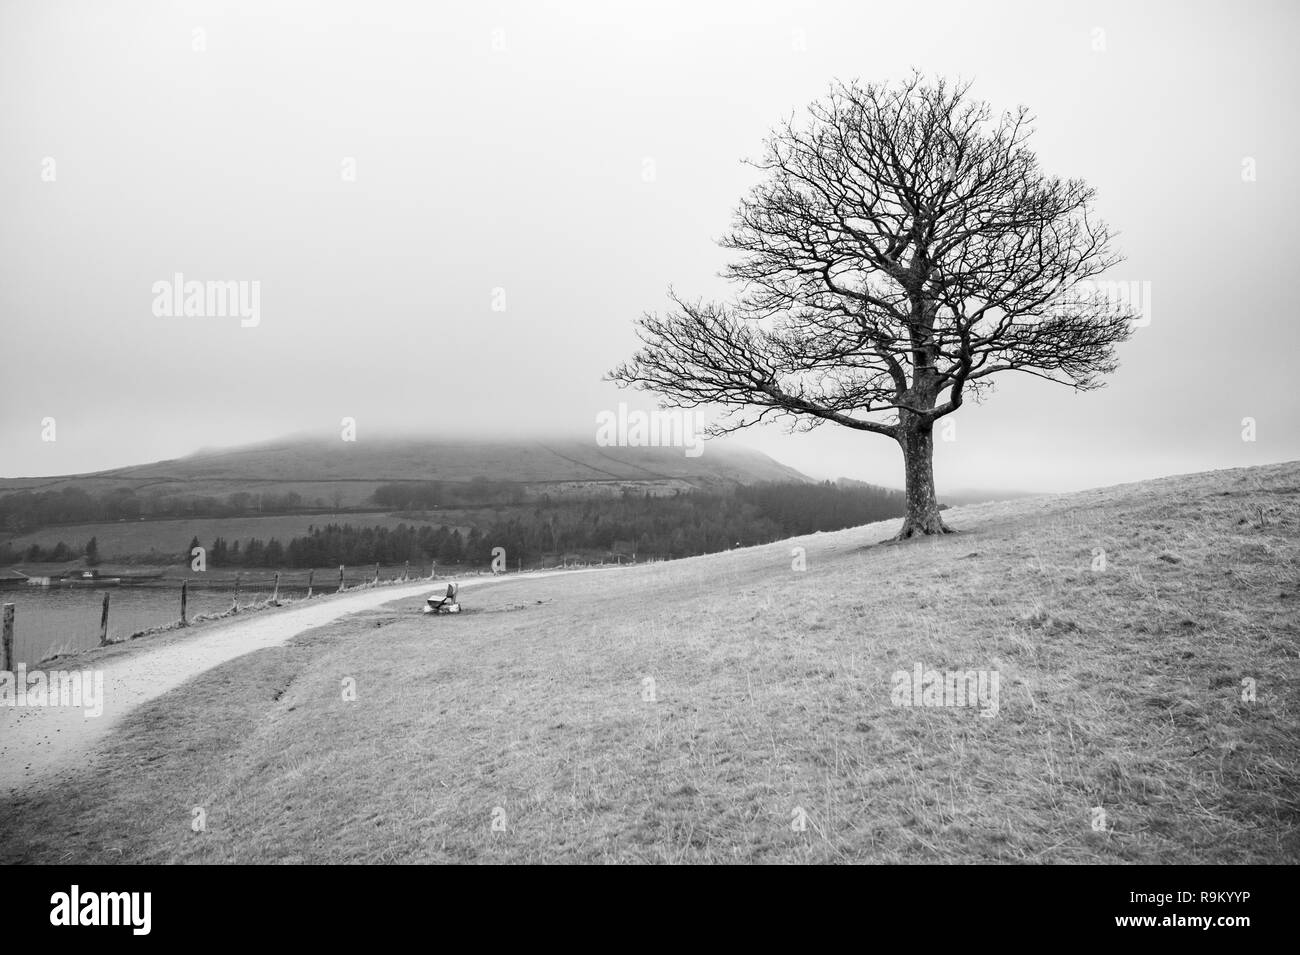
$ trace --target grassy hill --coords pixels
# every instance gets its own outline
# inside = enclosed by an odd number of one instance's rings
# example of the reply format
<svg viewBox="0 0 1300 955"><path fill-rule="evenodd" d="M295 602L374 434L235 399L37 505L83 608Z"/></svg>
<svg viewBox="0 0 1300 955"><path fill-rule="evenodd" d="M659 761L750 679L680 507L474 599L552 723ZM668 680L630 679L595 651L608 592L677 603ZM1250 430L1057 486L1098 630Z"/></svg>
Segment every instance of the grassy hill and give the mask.
<svg viewBox="0 0 1300 955"><path fill-rule="evenodd" d="M292 491L301 499L294 507L271 506L266 514L254 513L250 505L228 517L174 507L141 519L31 521L20 531L0 526L0 544L7 543L20 553L33 544L50 550L60 541L78 549L94 536L104 559L148 559L150 554L182 554L195 534L207 545L218 535L231 540L253 537L285 541L330 522L366 526L422 523L417 517L391 515L392 508L377 505L372 496L381 486L412 482L435 482L471 489L480 479L489 482L482 492L466 491L462 496L477 503L491 503L505 486L524 506L545 494L553 499L602 497L624 493L664 495L678 491L770 482L807 482L811 479L761 453L722 442L709 442L700 456L688 458L681 447L604 447L569 439L546 441L483 441L378 437L353 443L335 439L296 437L233 449L204 451L183 458L81 475L0 479L0 496L19 491L54 493L76 487L95 497L129 488L140 501L229 500L232 495L268 496L284 500ZM424 523L462 527L470 523L468 510L444 505Z"/></svg>
<svg viewBox="0 0 1300 955"><path fill-rule="evenodd" d="M807 477L759 452L721 442L708 442L698 457L687 457L681 447L602 447L575 439L490 441L380 437L350 442L333 439L297 437L239 448L205 451L182 458L88 474L35 478L0 478L0 494L18 490L55 490L76 485L93 492L128 486L140 494L227 495L234 493L299 493L306 502L342 507L364 506L379 484L408 481L470 482L477 478L515 484L555 494L580 489L627 486L667 490L734 483L749 484L771 481L808 481Z"/></svg>
<svg viewBox="0 0 1300 955"><path fill-rule="evenodd" d="M1300 464L1177 477L1074 494L956 508L945 515L960 535L899 545L881 544L897 527L889 522L665 564L466 590L463 616L428 620L408 601L308 633L289 645L231 661L137 711L76 779L0 802L0 858L7 862L220 862L641 861L1294 863L1300 854ZM998 673L997 715L983 717L975 706L896 706L897 674L925 668ZM191 831L192 808L206 810L207 832ZM357 680L357 700L341 700L341 680Z"/></svg>

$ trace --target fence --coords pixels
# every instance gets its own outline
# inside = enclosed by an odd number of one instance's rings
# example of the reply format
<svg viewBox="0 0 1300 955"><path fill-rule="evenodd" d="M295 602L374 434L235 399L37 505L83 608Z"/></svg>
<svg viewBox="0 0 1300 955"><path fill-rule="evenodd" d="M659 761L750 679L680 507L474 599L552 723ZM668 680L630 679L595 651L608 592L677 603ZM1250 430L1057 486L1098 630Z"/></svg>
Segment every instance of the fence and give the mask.
<svg viewBox="0 0 1300 955"><path fill-rule="evenodd" d="M144 633L185 626L205 620L341 592L409 581L429 580L436 576L436 564L422 565L414 576L409 562L399 566L368 565L363 568L340 567L336 570L310 570L222 576L161 577L107 584L97 580L92 587L74 579L69 586L27 586L3 592L3 638L0 642L0 670L12 671L17 663L34 663L57 654L119 642Z"/></svg>
<svg viewBox="0 0 1300 955"><path fill-rule="evenodd" d="M26 585L0 592L4 601L4 642L0 649L0 670L12 671L15 663L35 663L50 656L127 640L138 635L174 628L250 610L382 584L434 579L437 575L437 563L422 564L415 573L409 560L402 565L367 565L363 567L246 573L136 578L122 577L121 583L102 590L105 580L71 580L71 587ZM605 561L584 560L574 555L544 555L535 565L525 569L521 561L508 570L557 569L605 566ZM618 564L637 562L634 554L631 558L615 557ZM457 564L455 571L458 577L465 569Z"/></svg>

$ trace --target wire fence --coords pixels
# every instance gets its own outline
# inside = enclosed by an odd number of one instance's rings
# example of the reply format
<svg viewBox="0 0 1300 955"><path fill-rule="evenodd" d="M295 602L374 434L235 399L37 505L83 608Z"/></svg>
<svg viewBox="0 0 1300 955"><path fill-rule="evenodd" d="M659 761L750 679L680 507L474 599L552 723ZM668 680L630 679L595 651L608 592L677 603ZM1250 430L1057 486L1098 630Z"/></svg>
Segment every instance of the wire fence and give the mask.
<svg viewBox="0 0 1300 955"><path fill-rule="evenodd" d="M371 565L273 571L258 569L217 573L162 574L29 579L26 585L0 589L0 602L5 609L3 641L0 645L0 670L12 671L17 664L31 665L52 657L237 614L358 589L464 575L464 566L446 566L441 574L436 562L416 566L408 562L400 565ZM548 555L533 566L500 566L499 572L581 568L637 562L620 558L613 563ZM469 573L485 573L479 567Z"/></svg>
<svg viewBox="0 0 1300 955"><path fill-rule="evenodd" d="M4 604L3 631L0 635L0 670L12 671L18 664L30 665L53 656L131 639L134 637L252 611L353 590L433 579L437 565L425 565L417 571L409 563L395 566L342 567L330 570L257 571L216 574L155 575L139 578L109 576L62 579L0 591L0 603Z"/></svg>

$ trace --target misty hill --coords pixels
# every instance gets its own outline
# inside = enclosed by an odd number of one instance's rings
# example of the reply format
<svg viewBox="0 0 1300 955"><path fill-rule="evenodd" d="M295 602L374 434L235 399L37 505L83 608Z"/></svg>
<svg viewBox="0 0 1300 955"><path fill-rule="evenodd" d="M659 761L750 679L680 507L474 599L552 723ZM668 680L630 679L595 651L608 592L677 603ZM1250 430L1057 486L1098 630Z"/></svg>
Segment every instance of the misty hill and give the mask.
<svg viewBox="0 0 1300 955"><path fill-rule="evenodd" d="M390 441L344 446L296 440L51 481L0 495L0 564L56 564L107 560L163 566L185 561L193 543L209 545L211 567L304 567L436 561L445 566L485 564L494 547L505 546L518 566L547 567L575 560L601 562L639 554L643 559L676 558L876 521L904 513L902 492L865 485L850 488L815 482L757 452L726 448L694 458L662 448L599 448L572 441L522 444Z"/></svg>
<svg viewBox="0 0 1300 955"><path fill-rule="evenodd" d="M1013 490L996 490L958 489L947 492L941 484L937 489L937 495L942 505L953 506L961 506L1017 499L1035 495L1037 492ZM833 483L842 488L870 489L885 492L896 492L897 489L876 485L853 478L840 477Z"/></svg>
<svg viewBox="0 0 1300 955"><path fill-rule="evenodd" d="M938 494L940 501L950 506L963 506L994 502L1015 500L1039 495L1043 492L1000 489L955 489L947 491L940 488Z"/></svg>
<svg viewBox="0 0 1300 955"><path fill-rule="evenodd" d="M664 494L679 489L706 488L774 482L809 482L806 476L757 451L710 441L698 457L687 457L681 447L602 447L575 439L478 441L458 439L372 438L354 442L298 437L230 449L203 451L181 458L87 474L52 477L0 479L0 494L23 490L54 491L77 486L93 493L122 488L149 495L226 496L236 493L298 495L304 505L354 507L366 504L380 485L402 482L422 482L511 484L532 494L615 493L626 487Z"/></svg>

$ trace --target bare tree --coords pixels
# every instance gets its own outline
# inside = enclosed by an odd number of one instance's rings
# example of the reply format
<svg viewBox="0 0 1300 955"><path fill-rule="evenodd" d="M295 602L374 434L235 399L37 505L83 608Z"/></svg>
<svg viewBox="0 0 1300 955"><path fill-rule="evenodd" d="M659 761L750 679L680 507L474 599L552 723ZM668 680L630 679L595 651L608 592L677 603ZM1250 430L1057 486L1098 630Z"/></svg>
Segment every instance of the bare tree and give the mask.
<svg viewBox="0 0 1300 955"><path fill-rule="evenodd" d="M724 273L739 289L727 306L671 296L676 307L666 315L644 314L637 324L643 348L609 375L613 381L658 392L668 406L722 405L732 412L710 430L716 435L775 418L787 418L794 432L829 422L895 439L903 452L907 511L899 539L945 532L932 480L934 422L982 395L998 372L1021 371L1087 391L1116 366L1114 346L1131 334L1126 305L1089 289L1092 279L1116 262L1107 228L1091 212L1094 191L1083 182L1045 176L1027 145L1033 120L1024 108L995 117L987 104L970 99L968 86L913 77L898 86L835 83L828 97L812 104L802 126L789 119L773 131L756 166L765 177L738 206L732 230L720 244L741 254Z"/></svg>

